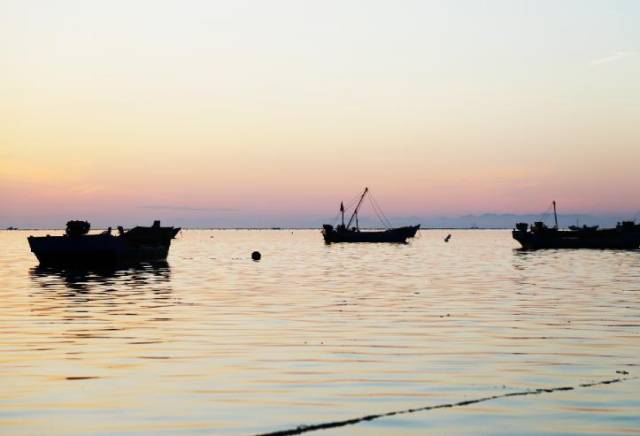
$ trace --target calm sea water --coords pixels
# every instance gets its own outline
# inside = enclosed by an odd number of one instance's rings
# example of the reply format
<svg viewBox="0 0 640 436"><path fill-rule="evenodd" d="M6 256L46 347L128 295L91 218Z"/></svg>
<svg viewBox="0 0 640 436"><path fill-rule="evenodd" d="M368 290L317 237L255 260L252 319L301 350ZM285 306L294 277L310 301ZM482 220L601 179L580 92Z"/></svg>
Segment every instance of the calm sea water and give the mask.
<svg viewBox="0 0 640 436"><path fill-rule="evenodd" d="M524 433L639 433L640 421L640 357L640 251L518 251L508 231L424 231L408 245L324 245L319 231L187 231L173 242L167 266L146 266L109 273L40 270L27 245L26 235L46 232L2 231L0 239L0 434L80 433L85 434L192 433L251 434L402 409L422 407L541 387L571 386L618 377L632 378L620 383L533 396L510 397L472 405L407 414L320 432L325 434ZM249 260L253 249L263 253L260 263ZM448 232L454 234L448 245L442 241Z"/></svg>

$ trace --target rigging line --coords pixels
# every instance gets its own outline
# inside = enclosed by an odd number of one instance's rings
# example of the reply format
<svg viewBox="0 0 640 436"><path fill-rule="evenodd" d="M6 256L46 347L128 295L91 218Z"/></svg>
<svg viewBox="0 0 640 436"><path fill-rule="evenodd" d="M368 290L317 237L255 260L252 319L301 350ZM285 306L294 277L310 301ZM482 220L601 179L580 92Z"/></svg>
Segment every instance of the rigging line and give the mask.
<svg viewBox="0 0 640 436"><path fill-rule="evenodd" d="M338 225L337 224L341 214L341 211L338 211L337 213L331 221L329 221L334 227Z"/></svg>
<svg viewBox="0 0 640 436"><path fill-rule="evenodd" d="M336 226L340 217L341 213L342 212L338 212L335 216L333 220L331 221L330 221L334 227Z"/></svg>
<svg viewBox="0 0 640 436"><path fill-rule="evenodd" d="M551 209L553 208L553 203L551 203L543 213L539 216L539 220L544 223L546 222L551 213Z"/></svg>
<svg viewBox="0 0 640 436"><path fill-rule="evenodd" d="M350 210L354 207L357 200L358 199L353 199L355 200L351 200L345 203L342 204L344 204L345 212Z"/></svg>
<svg viewBox="0 0 640 436"><path fill-rule="evenodd" d="M369 200L370 205L371 203L372 209L379 220L385 228L389 228L388 227L384 221L383 217L379 214L375 207L375 206L370 197Z"/></svg>
<svg viewBox="0 0 640 436"><path fill-rule="evenodd" d="M369 202L373 210L377 217L384 227L386 228L387 224L384 219L384 218L380 212L380 211L376 206L375 201L371 195L369 198Z"/></svg>
<svg viewBox="0 0 640 436"><path fill-rule="evenodd" d="M377 202L378 201L374 199L374 200L376 203L376 205L380 211L386 222L389 227L392 227L392 223L390 219L387 217L382 208Z"/></svg>
<svg viewBox="0 0 640 436"><path fill-rule="evenodd" d="M381 223L384 225L384 223L382 220L381 216L380 216L375 208L371 199L371 197L369 197L368 200L369 203L373 212Z"/></svg>
<svg viewBox="0 0 640 436"><path fill-rule="evenodd" d="M388 227L392 227L391 221L388 219L384 213L384 212L378 203L373 195L371 195L372 198L374 203L384 218L388 226Z"/></svg>
<svg viewBox="0 0 640 436"><path fill-rule="evenodd" d="M357 193L347 202L347 206L344 207L347 209L349 209L355 205L359 199L361 195L360 193Z"/></svg>
<svg viewBox="0 0 640 436"><path fill-rule="evenodd" d="M389 219L387 218L382 209L376 201L374 198L374 204L375 206L382 218L385 226L386 228L390 228L393 226L392 225Z"/></svg>
<svg viewBox="0 0 640 436"><path fill-rule="evenodd" d="M358 200L360 196L361 195L357 195L354 197L345 204L343 201L345 212L347 215L355 205Z"/></svg>
<svg viewBox="0 0 640 436"><path fill-rule="evenodd" d="M342 202L343 205L346 213L349 211L358 199L359 197L359 193L352 198L345 204L345 202ZM340 210L331 222L334 226L336 226L339 220L341 214Z"/></svg>
<svg viewBox="0 0 640 436"><path fill-rule="evenodd" d="M349 227L353 221L354 217L356 217L360 207L365 198L367 193L368 193L368 188L366 188L360 196L357 204L354 209L353 213L351 215L347 224L347 227Z"/></svg>

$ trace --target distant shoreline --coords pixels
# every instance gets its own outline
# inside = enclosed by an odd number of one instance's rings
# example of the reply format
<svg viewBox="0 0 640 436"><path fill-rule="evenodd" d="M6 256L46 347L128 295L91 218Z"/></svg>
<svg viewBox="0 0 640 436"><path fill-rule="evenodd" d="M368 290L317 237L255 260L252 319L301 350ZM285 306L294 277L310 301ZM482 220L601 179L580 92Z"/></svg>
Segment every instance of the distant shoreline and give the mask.
<svg viewBox="0 0 640 436"><path fill-rule="evenodd" d="M307 230L315 230L322 231L321 227L284 227L280 228L266 227L182 227L182 230L248 230L265 231L263 230L280 231ZM420 230L512 230L512 227L480 227L476 228L462 227L421 227ZM65 228L18 228L16 229L0 229L2 231L8 232L15 231L65 231ZM381 227L362 227L362 230L385 230ZM92 228L91 231L103 231L107 228Z"/></svg>
<svg viewBox="0 0 640 436"><path fill-rule="evenodd" d="M541 221L550 226L554 224L552 215L520 214L506 214L487 213L476 215L444 216L423 217L419 216L393 216L389 218L395 227L399 227L420 224L422 229L439 229L448 230L476 229L480 230L497 229L512 229L517 222L530 223ZM318 216L284 218L277 216L259 220L254 217L231 217L217 219L213 218L207 219L201 218L197 220L186 217L161 217L163 222L178 227L203 230L268 230L272 229L291 230L321 229L323 223L335 223L334 219ZM640 212L633 214L590 215L586 214L558 214L559 227L566 228L570 225L583 226L581 225L593 226L597 225L601 228L614 228L619 222L640 219ZM38 229L49 230L63 228L67 219L30 218L22 220L17 217L5 217L1 218L0 228L19 227L26 229ZM107 216L103 217L90 217L89 221L95 223L95 228L103 229L113 223L130 228L142 222L151 222L146 218L136 219ZM384 225L371 217L360 217L359 226L364 229L380 229ZM58 226L51 229L50 225Z"/></svg>

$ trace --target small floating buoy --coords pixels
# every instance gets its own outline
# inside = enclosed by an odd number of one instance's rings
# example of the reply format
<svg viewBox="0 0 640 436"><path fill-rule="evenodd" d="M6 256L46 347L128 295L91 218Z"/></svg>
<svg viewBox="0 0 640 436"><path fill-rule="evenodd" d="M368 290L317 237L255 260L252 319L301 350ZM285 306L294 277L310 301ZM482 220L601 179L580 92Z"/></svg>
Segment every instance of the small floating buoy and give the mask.
<svg viewBox="0 0 640 436"><path fill-rule="evenodd" d="M449 234L445 237L444 242L449 242L450 239L452 235L450 234Z"/></svg>
<svg viewBox="0 0 640 436"><path fill-rule="evenodd" d="M251 255L252 260L257 261L259 261L261 258L261 256L260 252L257 251L253 251Z"/></svg>

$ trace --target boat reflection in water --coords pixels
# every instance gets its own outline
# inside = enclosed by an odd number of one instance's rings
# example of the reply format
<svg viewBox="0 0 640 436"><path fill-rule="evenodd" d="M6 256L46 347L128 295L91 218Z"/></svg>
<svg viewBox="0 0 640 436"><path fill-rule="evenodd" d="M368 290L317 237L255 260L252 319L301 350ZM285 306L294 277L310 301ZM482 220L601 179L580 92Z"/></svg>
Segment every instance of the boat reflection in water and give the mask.
<svg viewBox="0 0 640 436"><path fill-rule="evenodd" d="M77 364L67 360L64 369L71 374L70 380L101 378L102 371L86 369L104 360L101 356L111 353L110 362L118 362L118 358L132 359L145 347L161 346L167 338L159 333L158 323L164 324L171 321L182 301L172 288L170 267L166 263L141 264L134 267L114 269L65 269L39 266L30 269L30 278L33 283L28 295L29 314L41 324L46 324L46 340L56 344L61 353Z"/></svg>
<svg viewBox="0 0 640 436"><path fill-rule="evenodd" d="M346 225L344 217L345 209L343 202L340 206L341 220L341 224L334 228L334 225L324 224L322 232L326 244L342 242L397 243L405 243L407 239L414 237L421 225L392 228L388 220L378 205L370 195L371 206L381 222L387 228L383 230L360 231L358 213L364 199L369 192L369 188L365 188L351 216ZM356 225L351 227L352 223Z"/></svg>
<svg viewBox="0 0 640 436"><path fill-rule="evenodd" d="M65 289L78 292L87 292L107 288L113 289L115 287L139 288L170 283L171 274L170 265L165 261L161 262L141 263L132 266L90 267L79 267L65 268L39 265L30 269L29 273L32 280L45 289Z"/></svg>

